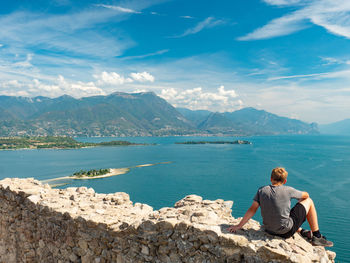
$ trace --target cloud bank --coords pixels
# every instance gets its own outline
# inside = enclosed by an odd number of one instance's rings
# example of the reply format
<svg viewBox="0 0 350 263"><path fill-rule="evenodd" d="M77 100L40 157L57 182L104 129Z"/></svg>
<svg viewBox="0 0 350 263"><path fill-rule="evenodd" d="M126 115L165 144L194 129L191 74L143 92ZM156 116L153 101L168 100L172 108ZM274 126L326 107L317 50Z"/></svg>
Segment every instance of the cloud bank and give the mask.
<svg viewBox="0 0 350 263"><path fill-rule="evenodd" d="M176 107L183 107L188 108L194 110L206 110L222 112L227 111L233 111L238 109L242 107L243 103L240 99L237 99L238 96L234 90L225 90L224 86L220 86L217 90L217 92L208 92L204 91L201 87L179 91L173 88L162 89L160 96L165 99Z"/></svg>

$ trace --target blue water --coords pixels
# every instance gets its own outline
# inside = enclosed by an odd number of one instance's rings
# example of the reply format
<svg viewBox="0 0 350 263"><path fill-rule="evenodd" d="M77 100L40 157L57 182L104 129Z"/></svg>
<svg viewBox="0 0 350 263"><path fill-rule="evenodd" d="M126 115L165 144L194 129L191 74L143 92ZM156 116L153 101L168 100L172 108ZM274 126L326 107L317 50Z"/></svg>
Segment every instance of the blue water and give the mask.
<svg viewBox="0 0 350 263"><path fill-rule="evenodd" d="M65 176L81 169L112 168L127 167L148 163L172 162L148 167L134 168L127 174L102 179L74 181L70 186L82 186L93 187L97 192L106 193L123 191L129 193L133 202L148 203L156 209L166 206L171 206L180 199L189 194L198 194L207 199L217 199L234 200L233 217L242 217L250 205L258 187L268 184L271 170L277 166L284 166L289 173L287 184L301 190L309 192L317 207L321 232L336 244L332 250L337 253L337 262L350 262L350 253L348 249L350 242L350 207L349 203L350 195L350 137L322 136L299 136L268 136L245 138L253 142L253 145L175 145L175 141L200 140L234 140L238 138L224 138L174 137L120 138L134 142L158 143L152 146L105 147L70 150L30 150L0 151L0 178L11 177L32 177L42 180ZM78 138L78 140L95 142L114 140L119 138ZM254 219L261 220L259 211Z"/></svg>

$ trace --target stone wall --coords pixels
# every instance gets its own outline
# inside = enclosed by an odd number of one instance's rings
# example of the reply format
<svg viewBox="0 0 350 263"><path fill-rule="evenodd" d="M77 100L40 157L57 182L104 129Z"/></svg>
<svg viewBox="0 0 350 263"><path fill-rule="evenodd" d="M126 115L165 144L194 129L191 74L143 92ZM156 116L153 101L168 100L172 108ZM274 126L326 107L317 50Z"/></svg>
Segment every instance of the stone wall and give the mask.
<svg viewBox="0 0 350 263"><path fill-rule="evenodd" d="M85 187L61 189L53 189L33 179L17 179L13 178L0 181L0 221L1 225L0 236L0 262L93 262L97 263L110 262L271 262L334 262L335 253L320 247L313 247L297 234L286 240L268 235L261 230L258 222L250 220L244 229L235 234L227 233L226 229L228 224L236 224L239 220L231 216L232 201L217 200L213 201L205 200L198 196L190 195L177 202L173 208L165 208L155 211L149 205L137 203L132 204L127 193L99 194Z"/></svg>

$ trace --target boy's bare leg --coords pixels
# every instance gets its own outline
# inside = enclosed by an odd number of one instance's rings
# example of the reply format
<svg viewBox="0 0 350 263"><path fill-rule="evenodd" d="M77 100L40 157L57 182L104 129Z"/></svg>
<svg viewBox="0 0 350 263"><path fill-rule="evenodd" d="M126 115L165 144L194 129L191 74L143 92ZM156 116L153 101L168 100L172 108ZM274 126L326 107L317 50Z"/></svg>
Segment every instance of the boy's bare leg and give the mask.
<svg viewBox="0 0 350 263"><path fill-rule="evenodd" d="M312 232L319 230L317 215L316 209L314 204L311 198L307 198L307 199L300 201L300 202L305 208L307 216L307 220L310 226Z"/></svg>
<svg viewBox="0 0 350 263"><path fill-rule="evenodd" d="M327 240L326 237L322 236L319 230L317 215L315 206L311 198L308 198L299 202L305 207L307 216L307 220L310 226L312 233L311 237L310 238L307 234L308 239L312 238L311 239L311 244L315 246L333 247L333 242Z"/></svg>

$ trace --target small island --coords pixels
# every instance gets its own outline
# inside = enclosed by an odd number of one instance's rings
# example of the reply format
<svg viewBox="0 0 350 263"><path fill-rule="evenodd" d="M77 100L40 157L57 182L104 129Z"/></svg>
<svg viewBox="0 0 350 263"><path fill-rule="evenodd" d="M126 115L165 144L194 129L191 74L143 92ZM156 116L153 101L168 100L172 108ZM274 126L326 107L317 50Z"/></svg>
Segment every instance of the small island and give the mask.
<svg viewBox="0 0 350 263"><path fill-rule="evenodd" d="M104 178L128 173L131 169L138 168L148 167L161 164L169 164L172 163L168 161L166 162L152 163L142 164L124 168L110 168L86 170L81 170L76 172L69 176L54 178L41 181L44 183L49 183L51 187L55 187L67 185L68 184L74 180L96 179L100 178Z"/></svg>
<svg viewBox="0 0 350 263"><path fill-rule="evenodd" d="M124 174L130 171L130 169L128 168L123 168L113 169L108 168L104 169L101 169L97 170L93 169L88 171L82 170L79 171L74 173L70 176L64 178L74 179L90 179L103 178L117 175ZM62 179L64 179L63 178L59 178Z"/></svg>
<svg viewBox="0 0 350 263"><path fill-rule="evenodd" d="M25 149L75 149L91 147L95 147L104 146L102 147L111 146L120 146L143 145L149 145L142 143L134 143L127 141L112 141L96 143L86 142L79 142L72 138L71 137L53 136L29 137L28 136L24 137L0 137L0 150Z"/></svg>
<svg viewBox="0 0 350 263"><path fill-rule="evenodd" d="M175 142L175 144L252 144L251 142L244 140L237 140L233 141L193 141L179 142Z"/></svg>
<svg viewBox="0 0 350 263"><path fill-rule="evenodd" d="M110 173L110 169L102 169L96 170L95 169L87 171L83 170L78 171L80 172L76 172L70 177L85 177L83 176L92 177L104 175Z"/></svg>

